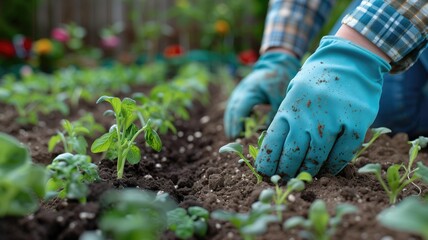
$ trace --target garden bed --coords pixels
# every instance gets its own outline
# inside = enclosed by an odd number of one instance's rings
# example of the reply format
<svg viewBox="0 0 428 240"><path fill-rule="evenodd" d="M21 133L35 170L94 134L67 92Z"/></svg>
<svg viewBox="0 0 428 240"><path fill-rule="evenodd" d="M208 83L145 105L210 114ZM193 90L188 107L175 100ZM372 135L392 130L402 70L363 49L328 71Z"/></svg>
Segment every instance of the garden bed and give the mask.
<svg viewBox="0 0 428 240"><path fill-rule="evenodd" d="M27 239L38 240L51 240L77 239L84 231L97 229L96 219L100 212L99 198L108 189L136 188L167 192L178 202L181 207L202 206L211 211L221 209L242 212L249 211L251 204L257 200L261 190L269 186L268 181L256 185L256 179L245 165L239 164L235 155L219 154L217 150L228 142L223 133L223 111L227 97L218 88L211 89L211 103L206 106L196 103L190 111L191 119L187 121L179 120L175 123L178 131L176 135L171 134L161 135L163 150L158 153L145 146L143 139L138 138L138 144L142 150L143 159L138 165L126 165L123 179L116 179L116 163L100 159L100 154L92 155L94 161L99 167L99 173L102 180L89 186L91 190L85 205L73 200L55 200L44 202L39 210L30 216L18 218L14 217L0 218L0 239L11 240ZM421 239L413 235L393 231L383 227L376 221L376 215L382 210L390 206L387 195L373 176L358 174L356 170L365 164L379 162L384 170L393 163L407 162L409 147L407 135L398 134L392 137L382 135L361 157L356 166L348 166L338 177L325 174L316 177L312 183L307 184L306 189L293 195L284 214L285 218L298 215L306 215L310 205L316 199L324 199L331 214L337 203L348 202L358 207L358 213L347 215L336 232L334 239ZM13 122L17 115L12 107L0 105L4 111L0 116L0 131L14 136L30 148L33 161L47 165L63 150L57 148L52 154L47 151L49 138L55 133L63 116L56 114L41 117L40 122L35 126L22 126ZM240 239L238 232L230 224L210 219L208 235L204 239ZM76 119L85 111L93 113L96 119L108 128L112 123L101 114L106 110L106 105L86 103L72 110L67 119ZM279 239L299 239L296 230L284 232L279 224L271 224L267 233L259 238L272 240ZM409 184L400 197L419 194L419 188ZM428 164L428 154L424 150L418 157ZM244 145L258 141L255 137L251 139L240 139ZM174 239L174 234L166 232L163 239ZM422 185L422 192L426 194L428 189Z"/></svg>

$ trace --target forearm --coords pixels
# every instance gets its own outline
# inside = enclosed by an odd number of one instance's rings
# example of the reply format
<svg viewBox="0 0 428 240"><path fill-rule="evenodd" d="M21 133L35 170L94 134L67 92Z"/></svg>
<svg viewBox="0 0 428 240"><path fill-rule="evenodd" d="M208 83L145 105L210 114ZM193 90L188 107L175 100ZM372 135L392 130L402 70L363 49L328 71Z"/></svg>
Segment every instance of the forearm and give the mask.
<svg viewBox="0 0 428 240"><path fill-rule="evenodd" d="M397 72L405 70L412 65L427 44L428 12L420 9L428 9L428 2L423 0L410 1L400 0L395 1L369 0L365 0L351 13L342 20L343 25L336 34L337 36L348 39L380 56L391 63L392 68L391 72Z"/></svg>
<svg viewBox="0 0 428 240"><path fill-rule="evenodd" d="M304 1L300 0L270 0L270 5L268 14L266 19L262 45L260 51L262 53L268 51L283 51L299 58L301 58L307 50L310 42L316 35L324 23L330 11L335 0L310 0Z"/></svg>

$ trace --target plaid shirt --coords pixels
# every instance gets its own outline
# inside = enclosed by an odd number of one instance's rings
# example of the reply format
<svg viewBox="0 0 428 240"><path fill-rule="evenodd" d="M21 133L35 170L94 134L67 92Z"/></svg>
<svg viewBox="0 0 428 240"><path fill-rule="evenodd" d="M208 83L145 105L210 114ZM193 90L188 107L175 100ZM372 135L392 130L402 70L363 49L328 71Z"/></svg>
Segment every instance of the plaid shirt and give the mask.
<svg viewBox="0 0 428 240"><path fill-rule="evenodd" d="M342 23L347 25L359 32L378 47L392 59L391 64L392 68L391 72L399 72L408 69L416 60L427 44L428 40L428 2L424 0L364 0L354 11L344 17ZM265 30L261 48L262 53L271 47L283 47L293 50L300 58L306 52L310 42L320 29L324 23L335 1L333 0L271 0L269 13L266 19Z"/></svg>

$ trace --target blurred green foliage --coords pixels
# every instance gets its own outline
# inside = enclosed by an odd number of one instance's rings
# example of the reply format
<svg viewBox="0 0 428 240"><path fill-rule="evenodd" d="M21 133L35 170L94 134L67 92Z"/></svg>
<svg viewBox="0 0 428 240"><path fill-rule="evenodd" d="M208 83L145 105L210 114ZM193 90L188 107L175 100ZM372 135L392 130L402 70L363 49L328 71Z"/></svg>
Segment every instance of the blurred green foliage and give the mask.
<svg viewBox="0 0 428 240"><path fill-rule="evenodd" d="M11 39L14 35L18 34L22 34L26 36L30 36L32 32L32 25L34 21L35 12L38 4L41 0L0 0L0 38Z"/></svg>

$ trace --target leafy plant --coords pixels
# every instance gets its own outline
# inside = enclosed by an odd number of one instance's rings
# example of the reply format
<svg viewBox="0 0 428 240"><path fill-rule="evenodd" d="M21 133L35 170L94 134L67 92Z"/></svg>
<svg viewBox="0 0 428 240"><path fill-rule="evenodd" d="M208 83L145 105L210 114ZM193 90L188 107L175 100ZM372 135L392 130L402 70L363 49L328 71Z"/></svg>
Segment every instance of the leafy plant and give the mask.
<svg viewBox="0 0 428 240"><path fill-rule="evenodd" d="M277 216L271 214L272 212L277 211L277 207L265 202L259 201L252 204L251 211L247 213L238 213L230 212L222 210L217 210L211 213L211 217L218 220L227 221L231 223L239 232L241 236L244 240L254 240L258 234L260 235L266 232L268 224L274 222L279 222Z"/></svg>
<svg viewBox="0 0 428 240"><path fill-rule="evenodd" d="M337 227L341 222L344 215L356 212L358 210L355 206L348 204L340 204L336 206L336 215L333 217L330 216L327 210L325 202L323 200L317 199L312 204L309 210L308 217L307 219L300 216L290 217L283 225L283 229L288 230L300 226L304 228L304 230L300 232L301 237L305 239L320 240L329 240L333 236L335 232Z"/></svg>
<svg viewBox="0 0 428 240"><path fill-rule="evenodd" d="M409 161L407 166L400 164L394 164L388 167L386 174L386 182L383 180L381 172L381 165L377 163L375 164L368 164L364 166L357 171L360 173L369 173L374 174L377 179L389 197L389 201L391 204L395 204L397 200L398 196L404 188L408 185L421 178L426 178L426 174L428 171L426 166L424 166L420 161L417 168L413 169L413 165L421 147L426 147L428 142L428 138L424 137L419 137L418 139L409 142L412 146L409 151ZM404 172L400 173L400 170L404 170Z"/></svg>
<svg viewBox="0 0 428 240"><path fill-rule="evenodd" d="M406 198L395 206L383 210L377 217L381 224L393 230L408 232L419 235L423 237L423 239L428 240L428 201L415 197Z"/></svg>
<svg viewBox="0 0 428 240"><path fill-rule="evenodd" d="M309 173L305 172L301 172L296 178L293 178L288 181L285 190L279 186L279 180L282 178L278 175L275 175L270 178L271 182L275 185L275 190L271 189L273 188L264 189L260 195L262 199L273 201L278 208L277 215L280 220L282 219L282 214L280 210L280 205L287 206L287 200L291 193L300 191L304 190L305 186L305 182L312 182L312 177Z"/></svg>
<svg viewBox="0 0 428 240"><path fill-rule="evenodd" d="M47 173L44 167L33 164L27 148L24 146L14 138L4 133L0 133L0 189L0 216L11 215L22 216L33 212L37 210L39 205L39 199L43 198L45 194L45 186L47 179Z"/></svg>
<svg viewBox="0 0 428 240"><path fill-rule="evenodd" d="M203 237L206 235L208 228L208 223L209 213L205 208L194 206L187 209L181 208L177 208L168 212L167 211L168 225L168 229L174 232L176 236L180 239L189 239L194 235L198 237Z"/></svg>
<svg viewBox="0 0 428 240"><path fill-rule="evenodd" d="M52 197L56 196L62 199L78 199L81 203L85 203L88 192L87 184L91 183L99 179L97 166L91 162L91 158L89 156L80 154L74 155L70 153L64 153L57 156L47 168L50 172L50 177L46 185L47 197Z"/></svg>
<svg viewBox="0 0 428 240"><path fill-rule="evenodd" d="M244 130L243 134L245 138L249 138L256 134L259 130L263 129L266 122L267 116L267 115L262 114L255 112L254 114L249 117L246 117L244 120Z"/></svg>
<svg viewBox="0 0 428 240"><path fill-rule="evenodd" d="M261 182L263 179L261 175L257 173L255 169L252 165L249 159L246 158L243 153L243 147L241 144L234 142L235 143L230 143L223 146L219 149L219 153L234 153L238 155L241 159L246 164L257 179L257 184ZM259 137L257 147L253 146L254 145L249 145L249 153L253 159L256 159L259 149L264 138L266 134L265 130Z"/></svg>
<svg viewBox="0 0 428 240"><path fill-rule="evenodd" d="M103 96L98 99L97 104L105 101L110 103L114 110L107 110L104 115L113 115L116 120L116 124L112 125L108 133L106 133L94 141L91 147L92 153L107 152L108 159L113 159L117 158L117 178L119 179L123 177L124 166L126 161L132 164L137 164L141 159L141 154L140 150L136 145L135 141L139 134L143 133L147 144L154 150L159 152L162 147L162 143L157 133L151 126L150 119L146 122L141 115L137 113L137 106L135 101L129 98L125 98L121 101L118 97ZM142 127L138 128L134 122L139 117Z"/></svg>
<svg viewBox="0 0 428 240"><path fill-rule="evenodd" d="M167 212L176 208L175 202L171 199L167 193L156 194L152 192L133 189L126 189L122 190L110 190L102 196L101 202L105 208L101 215L98 225L102 233L101 235L90 231L80 238L84 240L103 239L128 240L138 240L142 239L149 240L156 240L160 239L161 235L167 228Z"/></svg>
<svg viewBox="0 0 428 240"><path fill-rule="evenodd" d="M61 124L64 131L57 131L57 134L51 137L48 143L48 152L52 152L55 147L58 143L62 142L64 148L64 152L71 153L86 154L87 146L87 142L84 136L90 133L88 129L82 126L77 126L66 119L62 119Z"/></svg>
<svg viewBox="0 0 428 240"><path fill-rule="evenodd" d="M391 131L390 129L384 127L380 127L378 128L372 128L371 130L372 134L372 138L369 141L369 142L363 144L361 149L356 153L351 161L353 163L355 163L360 155L367 150L369 146L373 144L381 135L388 133L392 132Z"/></svg>

